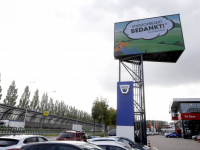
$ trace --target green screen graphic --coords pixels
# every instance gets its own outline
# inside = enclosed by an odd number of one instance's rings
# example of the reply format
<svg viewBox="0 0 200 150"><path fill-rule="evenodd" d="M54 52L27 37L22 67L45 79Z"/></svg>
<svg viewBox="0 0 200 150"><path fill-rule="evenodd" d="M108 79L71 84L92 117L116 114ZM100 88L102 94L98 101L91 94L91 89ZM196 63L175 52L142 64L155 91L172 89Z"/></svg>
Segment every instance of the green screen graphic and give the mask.
<svg viewBox="0 0 200 150"><path fill-rule="evenodd" d="M114 56L118 58L131 55L145 53L158 53L173 51L183 51L185 48L184 43L181 26L179 14L174 15L166 16L165 16L146 19L131 21L116 23L115 22L114 43Z"/></svg>

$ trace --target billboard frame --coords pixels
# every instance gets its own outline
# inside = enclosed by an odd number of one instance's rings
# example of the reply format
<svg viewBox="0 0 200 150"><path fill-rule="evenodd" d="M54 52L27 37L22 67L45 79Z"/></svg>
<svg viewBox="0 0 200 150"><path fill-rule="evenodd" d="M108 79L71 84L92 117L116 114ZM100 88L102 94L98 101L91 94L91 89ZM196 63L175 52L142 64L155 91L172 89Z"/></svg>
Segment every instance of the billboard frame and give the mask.
<svg viewBox="0 0 200 150"><path fill-rule="evenodd" d="M180 23L180 27L181 35L183 42L183 50L171 50L158 52L146 53L144 51L143 57L143 61L148 61L159 62L163 62L176 63L185 49L185 44L184 39L182 26L181 21L180 14L172 14L170 15L160 16L148 18L133 20L117 22L114 23L114 42L113 49L115 49L115 32L115 28L116 30L115 24L119 23L128 22L139 21L149 19L162 17L178 15ZM115 56L115 50L114 53L114 57L117 61L118 60L134 56L138 55L136 54L131 54L123 56L122 55L118 56ZM123 34L125 29L125 27L123 30ZM141 40L139 39L134 39L137 40ZM131 38L127 37L128 38L130 39ZM147 40L146 38L145 40ZM173 23L174 25L174 22Z"/></svg>

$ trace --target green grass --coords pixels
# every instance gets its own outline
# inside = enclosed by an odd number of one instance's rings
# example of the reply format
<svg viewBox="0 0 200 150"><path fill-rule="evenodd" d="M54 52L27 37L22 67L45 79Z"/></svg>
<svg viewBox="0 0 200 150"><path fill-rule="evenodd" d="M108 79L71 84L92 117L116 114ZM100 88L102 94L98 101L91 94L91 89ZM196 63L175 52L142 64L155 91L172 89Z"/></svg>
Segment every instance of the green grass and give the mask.
<svg viewBox="0 0 200 150"><path fill-rule="evenodd" d="M117 45L117 42L121 41L125 42L129 42L129 46L128 44L127 48L130 49L133 47L135 47L142 52L145 52L145 48L146 49L148 53L155 52L169 51L180 50L184 50L184 47L182 46L170 45L168 44L173 44L174 42L181 41L179 42L183 43L183 38L181 33L181 29L179 28L175 28L167 33L167 35L155 38L156 39L148 40L141 39L139 40L130 40L125 34L121 33L115 33L115 45ZM165 44L157 44L161 42L167 43Z"/></svg>
<svg viewBox="0 0 200 150"><path fill-rule="evenodd" d="M148 54L149 53L163 51L170 51L179 50L183 50L183 47L179 46L171 45L161 44L157 44L151 43L149 44L144 44L146 45L142 44L130 44L126 47L129 49L132 49L130 48L135 47L142 52L145 52L146 49Z"/></svg>
<svg viewBox="0 0 200 150"><path fill-rule="evenodd" d="M181 41L181 43L183 43L183 39L181 34L177 33L169 33L165 36L157 37L157 38L150 40L146 40L142 39L138 40L133 40L129 41L130 39L125 36L125 35L121 37L115 39L115 45L116 45L118 40L118 42L124 40L124 42L129 42L130 44L134 43L138 43L136 44L141 43L145 44L148 43L159 43L163 41L163 42L172 44L173 43L177 41Z"/></svg>

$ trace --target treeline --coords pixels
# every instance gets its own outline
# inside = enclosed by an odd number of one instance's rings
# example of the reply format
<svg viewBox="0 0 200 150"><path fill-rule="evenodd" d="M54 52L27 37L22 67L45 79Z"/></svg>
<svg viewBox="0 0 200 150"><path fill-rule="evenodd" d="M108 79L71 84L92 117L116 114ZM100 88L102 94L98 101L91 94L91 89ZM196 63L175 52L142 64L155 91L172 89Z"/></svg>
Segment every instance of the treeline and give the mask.
<svg viewBox="0 0 200 150"><path fill-rule="evenodd" d="M29 86L26 86L22 95L19 101L19 103L20 104L16 105L18 96L18 89L16 88L15 81L13 81L11 85L10 85L5 98L3 101L3 103L11 106L14 106L22 108L26 108L30 110L39 111L43 112L48 110L49 112L49 114L54 115L71 118L73 119L77 119L82 121L91 122L93 121L92 116L88 113L81 110L79 110L74 107L68 105L63 101L56 100L55 103L52 98L49 98L47 93L44 93L41 99L41 101L39 97L39 91L38 89L36 90L32 99L31 101L30 98L30 93ZM0 87L0 97L1 95L1 85Z"/></svg>
<svg viewBox="0 0 200 150"><path fill-rule="evenodd" d="M99 98L96 98L93 103L92 110L92 117L94 121L94 125L96 121L99 124L105 124L105 129L107 129L107 125L116 125L116 110L108 105L108 100L106 98L102 98L103 97Z"/></svg>

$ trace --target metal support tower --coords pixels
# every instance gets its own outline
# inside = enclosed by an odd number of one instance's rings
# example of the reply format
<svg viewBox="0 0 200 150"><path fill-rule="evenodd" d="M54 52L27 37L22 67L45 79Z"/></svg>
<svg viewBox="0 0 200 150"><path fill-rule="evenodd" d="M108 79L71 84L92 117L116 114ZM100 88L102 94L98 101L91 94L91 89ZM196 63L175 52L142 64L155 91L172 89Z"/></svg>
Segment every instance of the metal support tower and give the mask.
<svg viewBox="0 0 200 150"><path fill-rule="evenodd" d="M133 95L134 111L134 115L136 123L140 123L139 130L139 137L143 144L147 145L146 125L146 119L145 104L145 100L144 83L143 64L143 55L141 54L139 55L137 55L122 59L119 60L119 82L121 82L121 65L124 67L131 76L133 81ZM134 128L138 129L136 124L136 127Z"/></svg>

